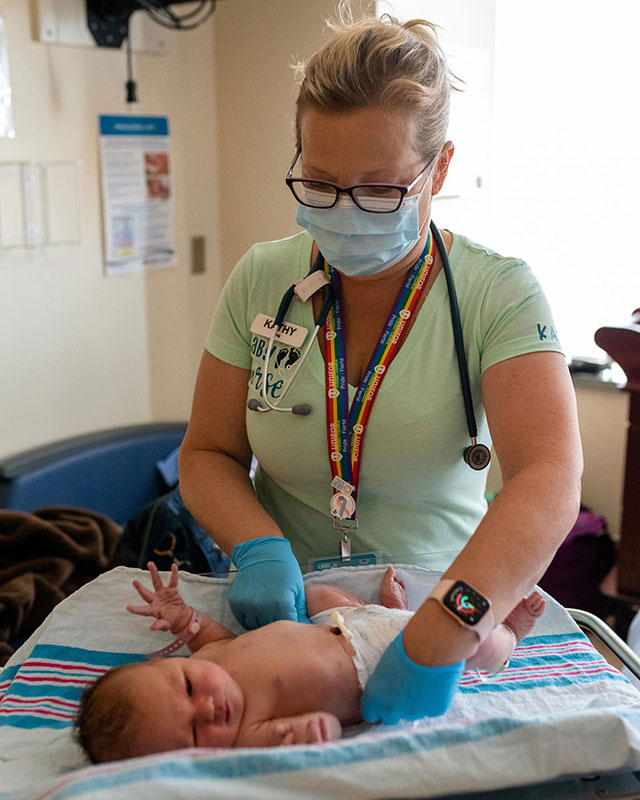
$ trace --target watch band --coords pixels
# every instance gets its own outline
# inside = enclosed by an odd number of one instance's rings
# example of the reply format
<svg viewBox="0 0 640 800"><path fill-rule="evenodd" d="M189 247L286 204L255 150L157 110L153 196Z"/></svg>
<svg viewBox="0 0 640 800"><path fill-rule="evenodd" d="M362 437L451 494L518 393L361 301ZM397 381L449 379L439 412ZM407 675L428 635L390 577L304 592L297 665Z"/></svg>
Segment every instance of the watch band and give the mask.
<svg viewBox="0 0 640 800"><path fill-rule="evenodd" d="M496 625L490 601L480 593L464 581L448 579L442 579L434 588L426 600L431 599L437 601L446 612L456 620L458 624L474 632L477 636L480 644L492 631ZM475 616L479 615L478 621L468 621L463 617L466 612ZM469 606L469 594L476 598L477 604ZM483 611L479 606L487 604ZM454 612L453 607L457 608Z"/></svg>
<svg viewBox="0 0 640 800"><path fill-rule="evenodd" d="M147 659L167 656L179 650L195 638L200 629L202 616L200 612L192 608L192 616L186 628L172 643L161 649L153 652L146 655Z"/></svg>

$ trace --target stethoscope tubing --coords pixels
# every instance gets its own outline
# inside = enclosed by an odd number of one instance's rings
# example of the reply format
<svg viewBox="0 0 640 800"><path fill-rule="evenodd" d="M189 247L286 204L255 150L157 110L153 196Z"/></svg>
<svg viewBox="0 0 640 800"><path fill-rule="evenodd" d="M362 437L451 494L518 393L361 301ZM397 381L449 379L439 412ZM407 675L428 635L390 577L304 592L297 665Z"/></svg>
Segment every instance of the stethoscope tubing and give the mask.
<svg viewBox="0 0 640 800"><path fill-rule="evenodd" d="M276 315L265 358L265 374L263 379L261 396L267 407L253 405L252 410L265 412L270 410L305 415L310 414L311 408L307 403L287 408L280 407L281 403L306 360L316 340L317 333L323 325L333 303L333 288L329 282L323 287L324 297L323 302L315 322L315 326L303 353L298 361L277 402L271 404L267 395L267 383L266 378L272 350L277 333L284 320L285 315L294 296L295 286L291 286L283 296ZM308 275L324 267L324 258L319 252Z"/></svg>
<svg viewBox="0 0 640 800"><path fill-rule="evenodd" d="M462 333L462 326L456 290L446 247L439 230L432 219L430 223L430 229L440 256L448 291L452 327L464 403L468 429L470 437L473 442L477 437L477 426L473 408L472 397L468 373L468 367Z"/></svg>

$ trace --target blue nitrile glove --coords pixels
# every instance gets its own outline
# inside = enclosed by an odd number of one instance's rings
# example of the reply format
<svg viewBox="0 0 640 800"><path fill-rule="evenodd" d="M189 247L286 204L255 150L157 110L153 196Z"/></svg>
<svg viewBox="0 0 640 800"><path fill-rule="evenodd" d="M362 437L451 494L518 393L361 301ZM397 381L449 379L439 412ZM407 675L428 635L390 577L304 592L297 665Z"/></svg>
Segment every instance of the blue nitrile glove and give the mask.
<svg viewBox="0 0 640 800"><path fill-rule="evenodd" d="M395 724L401 719L414 720L427 716L437 716L445 713L450 706L463 671L465 662L441 666L423 666L411 660L407 655L403 646L402 632L390 643L365 686L361 703L361 713L364 720L371 723L380 721L385 724Z"/></svg>
<svg viewBox="0 0 640 800"><path fill-rule="evenodd" d="M232 612L240 624L246 629L255 629L276 620L285 619L308 623L305 594L301 570L293 554L289 541L281 537L269 536L246 541L234 546L231 555L232 562L237 568L237 573L229 592L228 599Z"/></svg>

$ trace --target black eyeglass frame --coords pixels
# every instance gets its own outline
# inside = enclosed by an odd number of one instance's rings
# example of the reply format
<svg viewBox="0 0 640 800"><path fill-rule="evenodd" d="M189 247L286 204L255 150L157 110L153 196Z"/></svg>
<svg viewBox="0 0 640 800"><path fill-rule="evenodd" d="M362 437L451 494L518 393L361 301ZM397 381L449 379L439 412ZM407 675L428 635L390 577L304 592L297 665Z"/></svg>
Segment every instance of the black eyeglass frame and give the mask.
<svg viewBox="0 0 640 800"><path fill-rule="evenodd" d="M342 187L329 181L307 178L292 178L293 168L301 154L301 149L297 149L286 176L285 181L297 202L304 206L323 210L333 208L336 204L341 193L345 193L350 196L352 200L359 209L368 213L376 213L380 214L393 213L398 210L409 191L417 184L419 180L437 160L437 155L425 166L411 183L406 185L378 183L365 183L354 185L350 187ZM400 191L397 207L387 210L380 210L365 208L360 205L357 198L353 193L355 189L373 187L387 189L395 189ZM336 189L336 194L332 204L324 206L313 205L300 200L292 185L304 182L324 185Z"/></svg>

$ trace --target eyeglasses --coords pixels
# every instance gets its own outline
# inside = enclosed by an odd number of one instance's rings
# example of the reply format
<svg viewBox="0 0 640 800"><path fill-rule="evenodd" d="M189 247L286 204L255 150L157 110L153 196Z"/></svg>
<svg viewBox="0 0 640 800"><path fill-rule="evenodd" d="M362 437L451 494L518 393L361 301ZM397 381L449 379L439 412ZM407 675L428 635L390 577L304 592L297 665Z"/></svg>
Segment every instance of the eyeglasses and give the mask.
<svg viewBox="0 0 640 800"><path fill-rule="evenodd" d="M342 187L327 181L292 177L294 167L301 153L298 149L288 171L285 181L297 201L302 205L314 208L332 208L337 202L341 193L349 195L357 207L364 211L375 213L393 213L399 209L404 198L436 160L437 155L425 166L411 183L407 185L366 183L347 187Z"/></svg>

